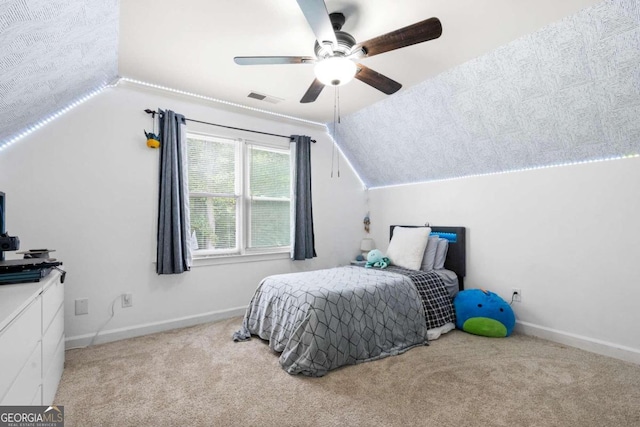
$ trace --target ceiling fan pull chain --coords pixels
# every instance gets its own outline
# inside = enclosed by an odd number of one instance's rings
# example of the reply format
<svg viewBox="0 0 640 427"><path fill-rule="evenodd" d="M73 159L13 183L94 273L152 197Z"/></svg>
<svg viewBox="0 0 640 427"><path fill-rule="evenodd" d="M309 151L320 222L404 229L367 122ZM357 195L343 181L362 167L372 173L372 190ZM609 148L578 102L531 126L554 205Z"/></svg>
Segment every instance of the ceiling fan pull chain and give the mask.
<svg viewBox="0 0 640 427"><path fill-rule="evenodd" d="M333 126L333 133L332 137L333 141L332 147L331 170L331 178L333 178L334 166L335 151L336 137L337 139L336 132L336 93L337 87L334 87L334 105Z"/></svg>
<svg viewBox="0 0 640 427"><path fill-rule="evenodd" d="M340 109L340 105L339 88L340 87L336 86L336 90L337 102L336 101L337 109L337 119L339 125L341 122ZM340 178L340 153L339 149L336 153L337 165L337 177ZM336 146L337 144L337 134L336 136Z"/></svg>

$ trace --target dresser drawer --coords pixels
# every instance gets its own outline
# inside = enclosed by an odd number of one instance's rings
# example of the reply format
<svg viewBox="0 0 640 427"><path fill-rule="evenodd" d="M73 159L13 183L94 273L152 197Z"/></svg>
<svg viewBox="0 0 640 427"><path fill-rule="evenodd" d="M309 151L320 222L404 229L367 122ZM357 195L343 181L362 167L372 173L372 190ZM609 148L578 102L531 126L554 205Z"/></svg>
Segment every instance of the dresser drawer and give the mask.
<svg viewBox="0 0 640 427"><path fill-rule="evenodd" d="M46 332L42 338L42 355L43 373L46 375L53 360L55 355L55 352L64 336L64 308L61 306Z"/></svg>
<svg viewBox="0 0 640 427"><path fill-rule="evenodd" d="M63 305L64 295L64 285L60 282L60 278L58 274L54 272L49 274L54 275L55 273L55 278L52 283L46 286L42 296L42 333L45 334L59 309Z"/></svg>
<svg viewBox="0 0 640 427"><path fill-rule="evenodd" d="M37 345L38 349L37 353L39 358L41 355L40 350L41 328L41 297L37 296L27 307L10 322L0 334L0 365L2 372L0 376L0 399L3 399L11 385L21 371L27 361L34 354L34 349ZM27 398L29 400L32 396L31 392ZM38 365L40 370L41 365L40 362Z"/></svg>
<svg viewBox="0 0 640 427"><path fill-rule="evenodd" d="M53 405L56 392L63 373L65 357L64 339L61 339L53 355L48 372L43 376L42 393L42 405Z"/></svg>
<svg viewBox="0 0 640 427"><path fill-rule="evenodd" d="M42 369L41 364L41 348L39 344L33 349L32 353L3 399L0 405L4 406L9 405L29 405L34 398L34 394L38 392L41 382Z"/></svg>

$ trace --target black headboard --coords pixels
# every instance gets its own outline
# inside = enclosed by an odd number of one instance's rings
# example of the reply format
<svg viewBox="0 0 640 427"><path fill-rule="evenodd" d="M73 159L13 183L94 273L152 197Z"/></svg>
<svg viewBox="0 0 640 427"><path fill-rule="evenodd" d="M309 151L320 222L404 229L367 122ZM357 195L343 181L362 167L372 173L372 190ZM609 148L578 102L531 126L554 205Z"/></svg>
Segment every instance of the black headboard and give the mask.
<svg viewBox="0 0 640 427"><path fill-rule="evenodd" d="M454 272L458 277L460 291L464 289L464 278L466 275L466 227L430 226L433 233L447 233L449 244L445 264L445 268ZM390 240L393 235L393 229L397 226L409 228L417 228L422 226L390 225Z"/></svg>

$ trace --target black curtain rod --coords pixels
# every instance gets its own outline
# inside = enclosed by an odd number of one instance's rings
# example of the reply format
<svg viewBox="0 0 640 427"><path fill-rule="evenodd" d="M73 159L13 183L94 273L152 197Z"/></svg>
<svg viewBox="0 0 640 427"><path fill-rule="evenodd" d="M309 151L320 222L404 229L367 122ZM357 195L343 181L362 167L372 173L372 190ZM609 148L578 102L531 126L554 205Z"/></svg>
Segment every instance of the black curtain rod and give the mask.
<svg viewBox="0 0 640 427"><path fill-rule="evenodd" d="M292 140L291 136L288 136L270 133L241 128L217 124L214 123L185 118L185 120L193 122L198 123L215 126L236 130L249 132L266 135L285 138ZM160 115L161 113L157 111L149 109L145 109L144 112L151 114L154 119L156 114ZM311 138L311 142L316 143L316 140L312 139Z"/></svg>

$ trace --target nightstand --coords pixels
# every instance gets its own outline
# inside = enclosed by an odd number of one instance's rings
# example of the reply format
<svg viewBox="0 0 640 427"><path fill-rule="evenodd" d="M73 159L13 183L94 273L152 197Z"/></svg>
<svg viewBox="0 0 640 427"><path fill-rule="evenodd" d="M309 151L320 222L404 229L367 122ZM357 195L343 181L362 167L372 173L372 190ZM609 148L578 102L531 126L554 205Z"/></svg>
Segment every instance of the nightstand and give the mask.
<svg viewBox="0 0 640 427"><path fill-rule="evenodd" d="M350 264L354 266L359 266L364 267L366 265L367 261L363 260L363 261L352 260Z"/></svg>

